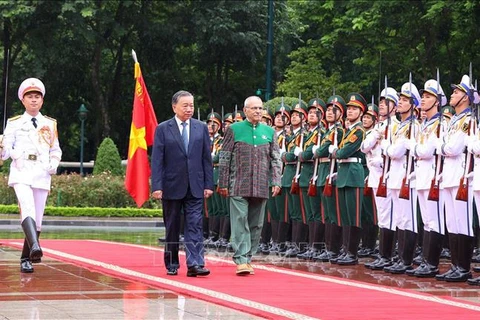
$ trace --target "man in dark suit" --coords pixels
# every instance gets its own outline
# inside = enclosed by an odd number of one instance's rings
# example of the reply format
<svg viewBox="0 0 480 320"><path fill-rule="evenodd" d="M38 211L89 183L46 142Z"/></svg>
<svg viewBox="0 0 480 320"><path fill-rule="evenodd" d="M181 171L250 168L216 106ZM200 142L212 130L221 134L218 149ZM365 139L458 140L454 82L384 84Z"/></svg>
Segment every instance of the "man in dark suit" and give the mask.
<svg viewBox="0 0 480 320"><path fill-rule="evenodd" d="M202 221L202 209L204 198L210 197L213 192L213 168L210 149L210 140L207 127L204 123L192 118L194 111L194 98L192 94L186 91L179 91L172 96L172 106L175 116L171 119L163 122L156 128L152 156L152 197L162 201L164 223L166 230L166 239L164 255L164 260L168 275L177 275L180 264L178 255L179 245L180 219L182 212L184 216L184 234L187 264L188 269L187 276L192 277L209 275L210 271L204 267L204 256Z"/></svg>

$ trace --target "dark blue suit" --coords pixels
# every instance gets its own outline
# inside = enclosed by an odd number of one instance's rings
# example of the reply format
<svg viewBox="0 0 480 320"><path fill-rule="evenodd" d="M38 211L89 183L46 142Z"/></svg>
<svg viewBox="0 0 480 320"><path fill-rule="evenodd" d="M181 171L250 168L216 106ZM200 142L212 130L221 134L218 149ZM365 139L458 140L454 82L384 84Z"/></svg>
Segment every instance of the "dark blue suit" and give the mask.
<svg viewBox="0 0 480 320"><path fill-rule="evenodd" d="M204 198L204 189L213 190L213 168L210 150L210 140L206 124L194 119L190 119L190 133L188 150L185 150L179 128L174 117L159 124L156 129L152 154L152 191L163 190L162 201L163 215L166 231L166 241L164 259L166 268L179 268L178 247L180 227L180 218L183 211L185 221L184 234L188 267L197 266L204 266L203 247L202 210Z"/></svg>

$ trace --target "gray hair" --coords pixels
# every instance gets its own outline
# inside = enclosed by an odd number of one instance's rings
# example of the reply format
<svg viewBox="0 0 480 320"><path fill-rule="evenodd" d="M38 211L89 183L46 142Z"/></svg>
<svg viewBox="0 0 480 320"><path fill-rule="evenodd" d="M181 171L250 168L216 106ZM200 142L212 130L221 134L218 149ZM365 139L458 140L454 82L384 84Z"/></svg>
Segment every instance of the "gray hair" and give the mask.
<svg viewBox="0 0 480 320"><path fill-rule="evenodd" d="M176 104L181 97L188 96L193 96L190 92L183 90L181 90L177 92L172 96L172 105Z"/></svg>
<svg viewBox="0 0 480 320"><path fill-rule="evenodd" d="M248 96L244 102L244 107L248 107L248 105L251 101L252 100L257 99L261 101L263 106L263 102L261 98L257 96L249 96L249 98Z"/></svg>

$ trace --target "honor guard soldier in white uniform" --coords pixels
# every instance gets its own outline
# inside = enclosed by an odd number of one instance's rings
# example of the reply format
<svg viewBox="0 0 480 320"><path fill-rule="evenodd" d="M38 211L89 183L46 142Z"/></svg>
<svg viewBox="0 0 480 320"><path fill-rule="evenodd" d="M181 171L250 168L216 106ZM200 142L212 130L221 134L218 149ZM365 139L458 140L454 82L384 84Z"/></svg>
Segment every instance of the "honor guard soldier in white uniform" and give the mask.
<svg viewBox="0 0 480 320"><path fill-rule="evenodd" d="M472 206L473 195L467 181L468 196L465 201L457 200L457 196L460 185L460 180L464 178L466 155L465 151L468 143L469 130L471 126L471 110L470 106L473 102L473 89L469 75L464 75L461 80L460 84L452 85L453 92L450 98L450 105L455 108L455 114L450 121L446 132L443 138L439 143L436 152L444 157L444 168L449 168L442 173L440 187L445 205L445 215L446 223L449 234L449 242L452 260L451 268L445 273L436 276L436 280L444 280L450 282L464 282L471 277L470 267L473 250L473 225L472 221L473 217Z"/></svg>
<svg viewBox="0 0 480 320"><path fill-rule="evenodd" d="M422 261L421 265L414 270L408 270L406 274L421 277L434 277L438 272L438 268L445 230L444 208L442 194L438 191L438 199L429 199L429 195L432 184L432 180L436 179L435 175L437 170L436 165L441 163L441 159L435 158L435 147L438 143L438 139L442 137L444 128L446 128L446 123L441 116L439 111L445 105L447 101L442 88L436 80L430 79L425 83L424 87L421 91L421 109L426 115L426 119L422 123L420 131L415 140L411 138L407 146L416 159L416 165L415 172L419 206L424 226L423 236Z"/></svg>
<svg viewBox="0 0 480 320"><path fill-rule="evenodd" d="M45 86L39 79L30 78L23 81L18 90L18 96L25 108L24 114L9 119L4 132L2 159L12 158L8 185L14 188L21 212L21 224L26 237L21 257L21 272L30 273L34 271L31 263L39 263L43 254L38 239L41 230L44 211L51 184L51 176L56 173L62 154L58 139L56 120L45 116L40 113L44 101L45 91Z"/></svg>
<svg viewBox="0 0 480 320"><path fill-rule="evenodd" d="M386 267L384 271L396 274L402 274L411 269L415 251L415 247L418 230L417 217L417 196L413 171L409 170L414 166L411 152L407 152L408 140L414 138L419 129L419 125L415 118L413 110L420 102L420 96L417 88L413 83L408 82L403 85L399 94L399 100L397 111L400 115L401 121L396 131L393 132L391 145L387 142L382 146L387 155L392 159L389 177L387 184L387 188L391 190L393 206L396 216L399 261L391 267ZM409 186L406 187L405 197L400 190L405 187L410 179Z"/></svg>
<svg viewBox="0 0 480 320"><path fill-rule="evenodd" d="M362 142L361 151L366 154L368 168L370 170L368 182L373 190L377 211L378 226L380 230L379 239L379 257L374 261L370 263L366 263L364 267L374 270L379 270L392 265L392 259L394 243L394 238L396 226L394 219L394 213L392 208L391 193L389 189L386 189L385 195L379 196L378 189L381 179L388 182L389 160L387 156L382 157L381 141L386 140L390 140L392 132L396 132L399 122L395 117L396 107L398 103L398 96L397 92L394 88L388 87L383 89L380 95L379 108L379 116L384 119L376 125L372 133L366 136L365 140Z"/></svg>

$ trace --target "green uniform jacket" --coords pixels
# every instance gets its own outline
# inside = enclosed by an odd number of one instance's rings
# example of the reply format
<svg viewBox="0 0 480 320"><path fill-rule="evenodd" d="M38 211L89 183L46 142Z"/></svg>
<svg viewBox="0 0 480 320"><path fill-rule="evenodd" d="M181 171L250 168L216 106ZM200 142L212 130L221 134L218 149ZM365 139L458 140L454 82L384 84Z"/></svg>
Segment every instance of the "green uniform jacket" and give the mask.
<svg viewBox="0 0 480 320"><path fill-rule="evenodd" d="M219 160L219 154L223 140L223 138L220 134L216 134L213 140L212 149L212 153L213 173L213 177L214 185L218 185L219 173L219 166L218 168Z"/></svg>
<svg viewBox="0 0 480 320"><path fill-rule="evenodd" d="M301 172L299 180L299 187L308 187L311 177L312 179L314 169L313 148L317 143L320 138L321 141L323 131L323 127L316 127L313 131L309 132L305 138L303 150L304 150L299 156L302 163L301 168Z"/></svg>
<svg viewBox="0 0 480 320"><path fill-rule="evenodd" d="M325 158L329 157L329 152L328 150L329 146L333 144L334 135L335 129L334 131L334 126L330 126L330 127L325 133L322 138L320 146L316 151L314 157L317 158ZM317 186L324 186L326 182L326 178L330 173L330 162L320 162L317 172L318 170ZM344 133L344 129L341 127L340 123L337 123L337 140L338 142L342 141ZM336 168L334 168L334 172L336 172ZM335 161L334 159L330 161Z"/></svg>
<svg viewBox="0 0 480 320"><path fill-rule="evenodd" d="M365 137L365 133L360 121L350 127L345 133L345 135L340 144L339 148L336 152L336 160L356 158L361 160L361 162L338 163L337 176L336 184L337 188L350 187L364 187L364 179L365 175L363 167L364 159L364 155L360 150L361 144Z"/></svg>
<svg viewBox="0 0 480 320"><path fill-rule="evenodd" d="M286 188L291 187L293 178L294 178L296 172L297 162L297 156L295 156L294 151L295 147L299 146L301 138L300 133L304 134L304 130L300 129L293 134L287 137L286 144L286 152L282 154L282 160L284 163L284 170L282 178L281 183L282 188Z"/></svg>

